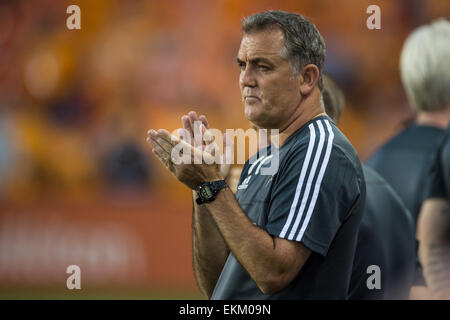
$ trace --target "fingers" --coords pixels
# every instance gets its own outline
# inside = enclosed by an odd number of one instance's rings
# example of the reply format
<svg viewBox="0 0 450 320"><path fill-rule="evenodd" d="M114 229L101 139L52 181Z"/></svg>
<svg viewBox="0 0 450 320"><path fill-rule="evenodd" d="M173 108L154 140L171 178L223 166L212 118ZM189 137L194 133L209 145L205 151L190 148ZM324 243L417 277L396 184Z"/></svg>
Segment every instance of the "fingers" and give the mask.
<svg viewBox="0 0 450 320"><path fill-rule="evenodd" d="M194 126L194 122L199 120L195 111L191 111L186 115L182 116L182 120L183 128L189 131L191 135L191 137L194 137L195 128Z"/></svg>
<svg viewBox="0 0 450 320"><path fill-rule="evenodd" d="M170 153L169 153L158 143L156 139L155 139L151 136L150 135L147 139L147 140L150 144L152 148L152 151L157 157L161 162L167 166L170 161Z"/></svg>
<svg viewBox="0 0 450 320"><path fill-rule="evenodd" d="M173 135L166 130L164 129L160 129L157 131L153 130L149 130L148 133L152 139L156 140L160 145L168 150L167 148L173 148L180 140L179 138Z"/></svg>
<svg viewBox="0 0 450 320"><path fill-rule="evenodd" d="M191 139L192 143L193 141L194 133L192 123L191 125L190 119L188 115L183 115L181 119L182 121L183 128L189 132Z"/></svg>
<svg viewBox="0 0 450 320"><path fill-rule="evenodd" d="M166 152L170 154L172 150L177 144L182 143L186 143L186 142L179 138L173 135L166 130L164 129L160 129L156 131L152 129L148 131L148 135L147 140L152 146L153 148L153 145L157 145L163 149Z"/></svg>
<svg viewBox="0 0 450 320"><path fill-rule="evenodd" d="M148 131L149 137L148 135L147 141L151 144L152 148L156 150L159 154L163 155L164 153L168 154L170 160L171 151L174 147L180 140L174 136L170 134L167 130L161 129L157 131L153 130Z"/></svg>
<svg viewBox="0 0 450 320"><path fill-rule="evenodd" d="M203 123L200 126L200 130L202 134L203 138L203 142L202 149L207 152L214 156L218 155L218 156L222 154L222 149L223 145L217 145L216 136L210 131L212 130L207 129Z"/></svg>
<svg viewBox="0 0 450 320"><path fill-rule="evenodd" d="M188 114L191 125L191 127L193 131L193 142L194 147L201 147L203 144L202 137L200 133L200 129L201 123L195 111L190 111Z"/></svg>
<svg viewBox="0 0 450 320"><path fill-rule="evenodd" d="M180 150L189 146L194 148L194 154L204 152L209 147L208 151L209 155L215 157L217 153L220 162L222 146L220 146L220 149L216 146L215 137L209 129L209 123L204 115L198 116L193 110L187 115L185 115L181 118L184 129L180 129L180 138L173 135L166 130L160 129L157 131L153 130L149 130L147 140L155 151L158 156L166 165L168 160L170 162L173 150L180 142L182 145L186 144L185 147L181 146ZM194 139L188 139L190 134L192 136L195 131ZM216 152L216 148L220 152ZM195 122L195 128L193 127L194 123Z"/></svg>
<svg viewBox="0 0 450 320"><path fill-rule="evenodd" d="M195 121L199 121L198 117L195 111L190 111L188 114L191 124L192 125L193 125Z"/></svg>
<svg viewBox="0 0 450 320"><path fill-rule="evenodd" d="M203 123L202 123L199 128L201 133L204 138L204 141L205 143L210 141L212 138L212 137L209 131Z"/></svg>
<svg viewBox="0 0 450 320"><path fill-rule="evenodd" d="M203 115L199 117L198 117L196 112L195 111L191 111L186 115L182 116L181 120L182 122L183 127L190 135L191 140L190 138L191 145L196 146L200 146L202 142L201 141L201 137L199 137L197 133L199 132L199 123L200 123L204 124L206 128L210 128L207 120L205 116Z"/></svg>
<svg viewBox="0 0 450 320"><path fill-rule="evenodd" d="M199 119L203 124L206 128L207 129L211 128L209 126L209 125L208 121L206 117L207 116L201 115L199 118Z"/></svg>
<svg viewBox="0 0 450 320"><path fill-rule="evenodd" d="M201 115L198 117L196 112L194 111L190 111L188 114L188 115L183 116L182 119L183 125L185 128L190 127L191 131L194 132L194 128L195 122L199 121L208 129L210 128L209 125L208 121L205 115ZM188 122L189 120L189 124Z"/></svg>
<svg viewBox="0 0 450 320"><path fill-rule="evenodd" d="M152 153L173 173L175 173L175 168L174 163L172 159L172 152L174 145L180 141L175 137L170 134L167 130L161 129L157 131L153 130L149 130L147 140L150 144L152 148Z"/></svg>
<svg viewBox="0 0 450 320"><path fill-rule="evenodd" d="M147 139L146 139L149 144L150 142L150 144L153 149L157 147L158 147L162 148L158 142L157 136L157 132L151 129L146 133L148 134Z"/></svg>
<svg viewBox="0 0 450 320"><path fill-rule="evenodd" d="M234 142L233 140L226 132L223 137L223 142L225 147L225 151L223 157L223 162L221 163L232 164L234 160Z"/></svg>

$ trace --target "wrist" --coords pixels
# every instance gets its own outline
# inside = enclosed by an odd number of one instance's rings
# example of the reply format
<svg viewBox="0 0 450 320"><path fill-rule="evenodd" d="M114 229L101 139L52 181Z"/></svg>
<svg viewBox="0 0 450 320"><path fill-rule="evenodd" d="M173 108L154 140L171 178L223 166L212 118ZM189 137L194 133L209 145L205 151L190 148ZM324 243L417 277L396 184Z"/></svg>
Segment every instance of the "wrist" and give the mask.
<svg viewBox="0 0 450 320"><path fill-rule="evenodd" d="M216 197L222 189L228 188L228 186L225 180L221 179L222 180L218 180L206 182L200 185L197 191L197 195L196 202L198 204L202 204L214 201Z"/></svg>

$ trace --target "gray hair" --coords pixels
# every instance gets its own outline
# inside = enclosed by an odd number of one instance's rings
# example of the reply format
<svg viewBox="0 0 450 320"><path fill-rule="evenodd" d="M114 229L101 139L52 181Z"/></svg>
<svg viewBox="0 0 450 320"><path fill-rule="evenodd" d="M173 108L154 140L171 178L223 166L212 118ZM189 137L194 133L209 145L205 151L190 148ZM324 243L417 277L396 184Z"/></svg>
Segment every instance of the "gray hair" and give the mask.
<svg viewBox="0 0 450 320"><path fill-rule="evenodd" d="M408 37L403 47L400 59L400 68L401 78L407 94L410 104L417 110L426 112L443 109L450 106L450 22L444 19L440 19L429 25L422 26L413 31Z"/></svg>
<svg viewBox="0 0 450 320"><path fill-rule="evenodd" d="M319 70L318 88L322 91L323 87L322 78L322 74L326 53L324 40L315 26L303 16L298 14L275 10L265 12L259 13L247 17L242 20L242 30L245 34L254 31L262 31L274 27L279 27L284 35L285 43L285 47L282 53L286 59L290 62L292 70L295 75L299 73L302 67L308 64L315 64Z"/></svg>

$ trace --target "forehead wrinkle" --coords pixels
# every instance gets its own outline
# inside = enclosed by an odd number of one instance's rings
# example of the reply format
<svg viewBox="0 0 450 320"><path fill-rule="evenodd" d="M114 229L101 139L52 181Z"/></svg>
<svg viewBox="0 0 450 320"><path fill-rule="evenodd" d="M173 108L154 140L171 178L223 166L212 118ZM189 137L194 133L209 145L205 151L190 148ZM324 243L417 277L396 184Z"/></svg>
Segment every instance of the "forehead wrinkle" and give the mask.
<svg viewBox="0 0 450 320"><path fill-rule="evenodd" d="M280 34L278 39L270 39L272 35L268 37L261 37L257 38L251 34L246 34L242 39L238 54L238 58L243 61L250 61L259 58L264 58L270 60L286 60L283 55L284 43L284 37L280 30ZM281 48L275 48L274 45L277 42L272 40L278 40L280 37L282 41Z"/></svg>

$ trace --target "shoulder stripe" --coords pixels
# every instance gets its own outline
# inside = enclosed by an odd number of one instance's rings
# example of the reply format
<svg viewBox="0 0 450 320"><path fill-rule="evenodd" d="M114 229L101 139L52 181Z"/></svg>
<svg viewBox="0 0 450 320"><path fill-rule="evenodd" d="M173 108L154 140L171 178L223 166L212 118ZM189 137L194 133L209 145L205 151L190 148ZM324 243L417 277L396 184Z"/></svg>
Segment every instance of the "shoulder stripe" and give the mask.
<svg viewBox="0 0 450 320"><path fill-rule="evenodd" d="M300 205L299 211L291 231L288 236L288 240L293 240L297 233L300 222L303 217L309 201L310 197L311 190L313 183L313 181L317 173L317 169L319 166L319 161L323 150L325 138L325 132L322 124L320 120L316 122L319 129L319 134L320 134L318 147L314 154L314 159L309 174L307 182L305 186L305 191L302 198Z"/></svg>
<svg viewBox="0 0 450 320"><path fill-rule="evenodd" d="M310 137L306 155L303 164L297 185L295 194L293 202L292 202L288 218L280 234L280 237L284 238L288 230L294 217L299 197L303 186L306 173L311 158L312 152L314 148L316 137L315 129L313 122L308 126L310 133Z"/></svg>
<svg viewBox="0 0 450 320"><path fill-rule="evenodd" d="M333 144L334 134L328 120L324 120L329 134L328 141L326 149L325 157L324 158L320 169L319 174L314 190L311 202L305 219L302 226L299 234L296 240L301 241L311 218L317 199L319 192L322 180L323 180L324 174L328 164ZM320 128L322 123L319 123Z"/></svg>

